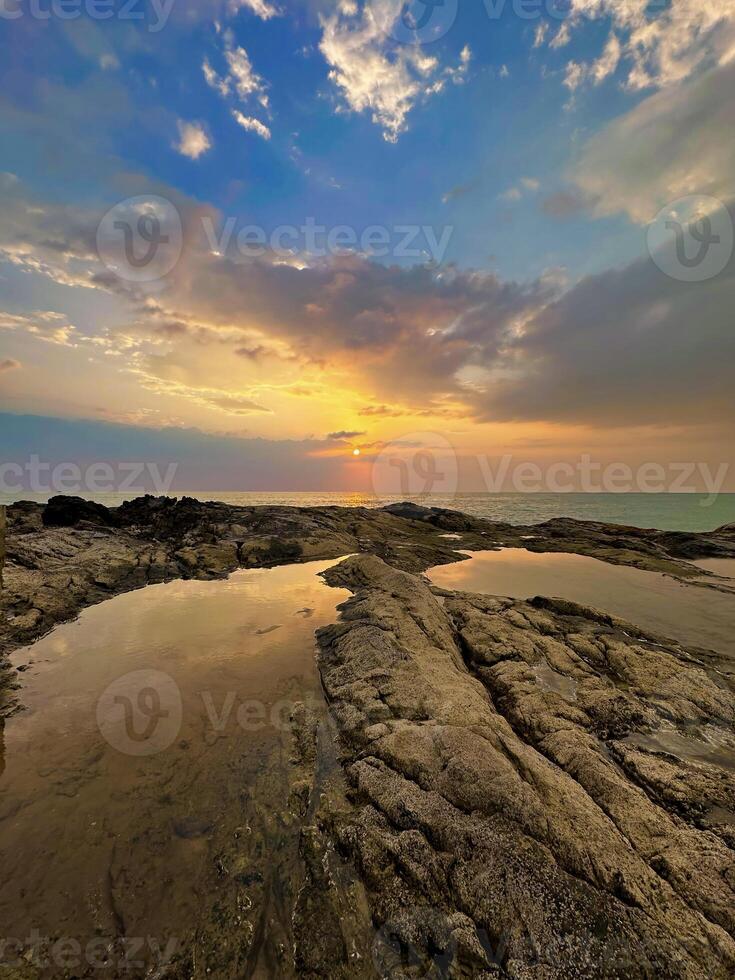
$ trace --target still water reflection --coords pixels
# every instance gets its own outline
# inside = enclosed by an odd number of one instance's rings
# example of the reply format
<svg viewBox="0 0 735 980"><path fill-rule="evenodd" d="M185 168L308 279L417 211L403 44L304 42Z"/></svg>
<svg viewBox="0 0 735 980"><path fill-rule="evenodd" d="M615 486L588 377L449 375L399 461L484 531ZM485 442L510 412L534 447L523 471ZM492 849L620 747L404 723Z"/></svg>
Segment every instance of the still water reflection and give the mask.
<svg viewBox="0 0 735 980"><path fill-rule="evenodd" d="M692 646L715 650L735 659L735 595L681 582L665 575L607 563L590 557L559 553L535 553L520 549L508 548L497 551L473 552L469 560L430 569L429 578L436 585L446 589L527 598L538 595L565 598L626 619L639 626Z"/></svg>
<svg viewBox="0 0 735 980"><path fill-rule="evenodd" d="M289 864L298 850L297 827L289 800L293 782L289 720L296 701L322 702L314 655L314 629L335 620L335 607L348 593L327 587L317 575L335 561L235 572L228 581L169 583L118 596L14 655L15 665L23 666L21 699L26 709L7 721L0 761L0 917L2 933L25 944L33 929L48 938L71 937L85 947L93 938L102 938L95 957L117 936L152 937L161 949L172 937L193 942L205 956L230 936L248 946L254 930L269 933L273 949L287 941L286 903L278 904L278 889L288 888ZM255 891L272 889L266 929L249 915ZM140 976L155 968L161 955L146 942L136 955L144 961ZM269 975L275 967L249 964L248 976ZM140 975L118 964L103 975ZM84 961L75 976L96 975ZM52 964L44 976L67 975ZM222 949L223 958L235 961L235 952Z"/></svg>

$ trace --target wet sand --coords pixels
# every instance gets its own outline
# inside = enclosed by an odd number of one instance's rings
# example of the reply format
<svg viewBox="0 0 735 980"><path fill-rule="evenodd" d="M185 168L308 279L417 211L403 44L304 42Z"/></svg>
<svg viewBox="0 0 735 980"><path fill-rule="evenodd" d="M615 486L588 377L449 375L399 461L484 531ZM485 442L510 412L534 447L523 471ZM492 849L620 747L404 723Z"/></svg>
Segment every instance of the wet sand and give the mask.
<svg viewBox="0 0 735 980"><path fill-rule="evenodd" d="M348 593L327 587L318 574L332 561L237 572L224 582L175 582L125 594L93 608L12 657L16 666L28 666L22 674L24 710L7 721L0 761L0 917L4 933L29 948L35 928L49 964L44 976L66 975L47 948L63 936L82 948L78 976L98 975L103 961L109 964L106 975L142 976L182 950L198 950L197 976L204 961L213 975L240 962L243 976L279 976L278 951L289 943L292 890L297 888L298 821L294 816L291 717L298 701L321 705L322 695L314 657L314 629L336 619L335 607Z"/></svg>

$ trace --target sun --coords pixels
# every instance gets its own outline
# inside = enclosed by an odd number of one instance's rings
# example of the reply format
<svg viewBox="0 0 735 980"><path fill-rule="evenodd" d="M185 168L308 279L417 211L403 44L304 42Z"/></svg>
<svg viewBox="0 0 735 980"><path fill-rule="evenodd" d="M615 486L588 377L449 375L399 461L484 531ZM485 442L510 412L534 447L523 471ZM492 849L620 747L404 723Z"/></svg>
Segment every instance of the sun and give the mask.
<svg viewBox="0 0 735 980"><path fill-rule="evenodd" d="M360 448L356 448L352 451L352 455L356 457L360 456L361 452Z"/></svg>

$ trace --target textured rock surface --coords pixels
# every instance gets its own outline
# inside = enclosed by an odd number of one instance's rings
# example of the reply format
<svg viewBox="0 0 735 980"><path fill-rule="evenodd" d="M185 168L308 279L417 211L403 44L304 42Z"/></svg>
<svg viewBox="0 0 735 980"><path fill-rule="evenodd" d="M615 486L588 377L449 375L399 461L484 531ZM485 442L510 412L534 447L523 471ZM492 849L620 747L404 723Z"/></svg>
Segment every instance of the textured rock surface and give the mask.
<svg viewBox="0 0 735 980"><path fill-rule="evenodd" d="M325 574L330 583L350 588L356 595L342 607L342 621L319 632L320 664L325 690L340 731L344 765L354 792L355 814L335 824L335 834L364 877L377 923L388 929L408 957L463 976L560 977L730 977L735 969L735 860L732 850L733 772L716 765L682 760L631 743L674 731L696 744L716 734L731 753L735 699L724 681L679 647L663 644L627 624L569 603L550 600L527 602L448 593L436 596L426 583L369 555L350 559Z"/></svg>

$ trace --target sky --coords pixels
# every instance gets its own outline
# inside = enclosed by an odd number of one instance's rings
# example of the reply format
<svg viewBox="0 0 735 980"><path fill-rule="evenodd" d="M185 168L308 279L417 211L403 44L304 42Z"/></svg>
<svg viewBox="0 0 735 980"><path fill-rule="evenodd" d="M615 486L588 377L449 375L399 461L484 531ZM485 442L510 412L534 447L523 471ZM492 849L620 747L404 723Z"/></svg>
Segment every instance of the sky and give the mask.
<svg viewBox="0 0 735 980"><path fill-rule="evenodd" d="M715 469L733 462L735 131L735 0L224 0L0 0L0 461L22 465L35 453L60 461L171 460L182 463L179 489L367 490L391 451L417 469L416 452L452 459L463 490L487 489L480 460L505 457L546 467L587 458L634 468L690 463ZM735 491L735 466L723 485Z"/></svg>

